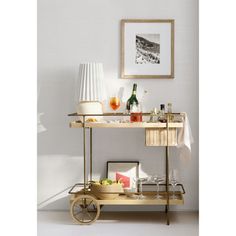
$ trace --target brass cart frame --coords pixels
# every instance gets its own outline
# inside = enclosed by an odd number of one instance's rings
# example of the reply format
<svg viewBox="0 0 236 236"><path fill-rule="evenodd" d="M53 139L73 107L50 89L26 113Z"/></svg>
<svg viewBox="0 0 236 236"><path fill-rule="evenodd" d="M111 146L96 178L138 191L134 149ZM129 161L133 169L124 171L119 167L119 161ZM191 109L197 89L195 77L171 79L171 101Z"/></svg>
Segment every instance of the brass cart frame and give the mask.
<svg viewBox="0 0 236 236"><path fill-rule="evenodd" d="M178 184L182 188L182 192L179 191L175 193L179 196L178 199L170 199L169 182L169 138L169 128L179 128L183 127L183 122L170 122L171 115L182 115L179 113L166 113L167 121L163 123L133 122L135 123L106 123L86 122L86 117L96 117L100 116L107 117L118 116L120 117L125 116L129 116L129 114L117 113L91 114L80 114L74 113L67 115L71 117L82 117L82 121L76 121L70 122L70 128L83 128L83 150L84 172L83 191L74 191L75 187L82 184L75 184L69 192L72 196L71 201L71 215L74 220L81 224L91 224L98 219L100 212L100 206L107 205L165 205L166 221L167 225L170 225L169 214L169 205L179 205L184 203L182 195L186 193L182 184ZM108 200L98 200L91 191L89 183L92 181L93 165L93 152L92 148L93 144L93 128L132 128L159 129L161 128L166 130L166 136L167 143L165 146L165 173L166 179L165 184L165 191L162 193L165 199L158 199L152 198L154 192L144 192L151 198L147 200L133 199L126 199L127 193L122 193L120 199ZM86 155L87 157L86 148L86 129L89 129L89 162L90 169L89 172L90 182L88 179L86 170L87 164ZM150 113L142 113L143 116L150 116ZM74 210L80 208L79 213ZM140 194L139 191L132 194ZM116 194L116 192L112 192L109 194Z"/></svg>

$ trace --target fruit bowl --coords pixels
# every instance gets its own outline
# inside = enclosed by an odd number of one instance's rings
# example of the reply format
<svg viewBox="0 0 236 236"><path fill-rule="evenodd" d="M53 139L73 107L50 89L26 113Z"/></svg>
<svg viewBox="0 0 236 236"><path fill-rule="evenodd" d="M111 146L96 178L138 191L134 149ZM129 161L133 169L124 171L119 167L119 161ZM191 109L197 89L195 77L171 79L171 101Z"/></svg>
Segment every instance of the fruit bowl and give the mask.
<svg viewBox="0 0 236 236"><path fill-rule="evenodd" d="M119 193L123 193L124 192L123 188L122 183L113 183L113 182L109 184L103 184L100 182L93 182L95 183L91 183L91 191L98 199L105 200L111 200L117 198L119 195Z"/></svg>

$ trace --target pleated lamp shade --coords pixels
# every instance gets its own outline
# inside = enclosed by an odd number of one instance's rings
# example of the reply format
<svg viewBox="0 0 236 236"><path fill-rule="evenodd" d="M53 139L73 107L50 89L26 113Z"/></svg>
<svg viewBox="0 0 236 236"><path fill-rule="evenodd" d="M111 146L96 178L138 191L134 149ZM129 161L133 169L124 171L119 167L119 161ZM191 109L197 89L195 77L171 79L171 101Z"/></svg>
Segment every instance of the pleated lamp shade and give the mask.
<svg viewBox="0 0 236 236"><path fill-rule="evenodd" d="M102 102L104 99L105 93L105 89L103 81L104 76L102 63L83 63L85 64L80 64L79 71L80 86L79 93L79 100L80 102L78 107L77 112L81 114L101 114L102 112Z"/></svg>
<svg viewBox="0 0 236 236"><path fill-rule="evenodd" d="M103 90L102 86L104 74L103 73L103 67L102 63L88 63L84 64L80 64L79 72L80 84L79 100L82 101L102 101L103 99Z"/></svg>

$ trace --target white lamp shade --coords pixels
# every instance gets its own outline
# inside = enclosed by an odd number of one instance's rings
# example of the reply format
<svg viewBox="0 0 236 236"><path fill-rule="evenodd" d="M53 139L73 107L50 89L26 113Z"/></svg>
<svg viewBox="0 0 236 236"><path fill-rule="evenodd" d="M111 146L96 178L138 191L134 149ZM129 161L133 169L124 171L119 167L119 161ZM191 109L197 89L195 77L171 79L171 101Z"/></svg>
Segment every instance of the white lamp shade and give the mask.
<svg viewBox="0 0 236 236"><path fill-rule="evenodd" d="M104 74L103 73L103 67L102 63L86 63L84 64L80 64L79 73L80 85L79 96L79 100L80 102L85 101L100 101L104 100L104 96L105 92L103 81Z"/></svg>

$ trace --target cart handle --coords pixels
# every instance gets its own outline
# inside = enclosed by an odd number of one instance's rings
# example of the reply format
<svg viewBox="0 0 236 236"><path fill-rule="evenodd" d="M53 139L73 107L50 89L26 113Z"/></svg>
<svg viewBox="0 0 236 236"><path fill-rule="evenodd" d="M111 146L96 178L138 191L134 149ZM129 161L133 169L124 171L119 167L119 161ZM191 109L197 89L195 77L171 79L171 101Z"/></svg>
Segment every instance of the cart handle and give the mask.
<svg viewBox="0 0 236 236"><path fill-rule="evenodd" d="M83 188L84 187L84 183L77 183L73 185L73 187L69 190L68 194L75 194L81 191L82 189L78 191L74 192L73 189L78 186L81 186ZM87 191L89 188L89 184L87 184L86 189Z"/></svg>

